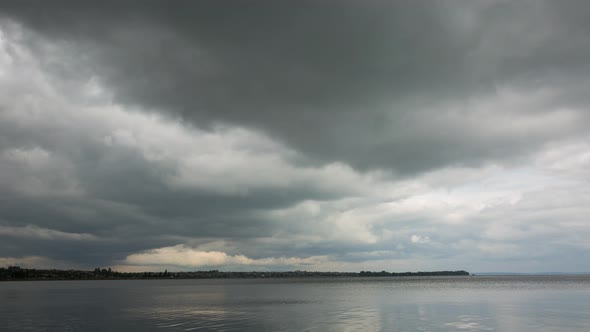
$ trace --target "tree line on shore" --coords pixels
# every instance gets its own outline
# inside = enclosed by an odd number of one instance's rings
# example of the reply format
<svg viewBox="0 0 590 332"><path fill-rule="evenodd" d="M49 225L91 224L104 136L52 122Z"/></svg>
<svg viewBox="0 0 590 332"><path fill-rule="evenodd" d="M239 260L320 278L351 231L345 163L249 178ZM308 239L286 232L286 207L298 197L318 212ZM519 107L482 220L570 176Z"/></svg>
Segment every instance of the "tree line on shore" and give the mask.
<svg viewBox="0 0 590 332"><path fill-rule="evenodd" d="M111 269L99 268L90 271L78 270L36 269L23 268L16 266L10 266L6 268L0 268L0 280L91 280L114 279L218 279L241 278L288 278L311 277L400 277L423 276L469 276L468 272L462 270L458 271L403 272L389 272L385 271L377 272L368 271L354 272L328 272L306 271L275 271L229 272L216 270L183 272L169 272L166 270L162 272L119 272Z"/></svg>

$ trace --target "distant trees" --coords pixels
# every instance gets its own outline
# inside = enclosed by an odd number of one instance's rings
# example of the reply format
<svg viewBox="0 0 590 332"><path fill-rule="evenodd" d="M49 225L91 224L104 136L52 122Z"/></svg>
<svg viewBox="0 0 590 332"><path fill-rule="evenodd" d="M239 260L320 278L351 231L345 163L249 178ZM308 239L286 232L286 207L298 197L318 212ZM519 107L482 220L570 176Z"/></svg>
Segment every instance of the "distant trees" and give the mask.
<svg viewBox="0 0 590 332"><path fill-rule="evenodd" d="M140 272L136 273L128 272L120 272L114 271L110 268L96 268L92 271L66 270L60 270L52 269L48 270L36 269L27 269L16 266L10 266L7 268L0 268L0 280L20 280L24 279L35 280L77 280L100 279L201 279L228 278L292 278L315 277L396 277L419 276L467 276L470 274L465 271L444 271L422 272L402 272L398 273L385 271L375 272L370 271L352 272L324 272L302 271L260 272L225 272L217 270L185 272L170 272L166 270L163 272Z"/></svg>
<svg viewBox="0 0 590 332"><path fill-rule="evenodd" d="M0 268L0 279L23 279L27 278L28 274L28 270L22 268L18 266L10 266L7 268Z"/></svg>

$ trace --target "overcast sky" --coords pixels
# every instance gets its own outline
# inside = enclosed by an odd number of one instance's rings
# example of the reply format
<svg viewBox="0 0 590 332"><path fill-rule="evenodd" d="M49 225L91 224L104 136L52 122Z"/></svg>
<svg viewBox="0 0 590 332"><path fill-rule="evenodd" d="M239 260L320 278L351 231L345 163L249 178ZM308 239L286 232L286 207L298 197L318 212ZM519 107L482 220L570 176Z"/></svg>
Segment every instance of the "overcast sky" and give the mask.
<svg viewBox="0 0 590 332"><path fill-rule="evenodd" d="M473 272L590 271L590 7L586 1L178 1L23 1L0 1L0 266L76 268L112 267L120 271L171 270L264 270L401 271L463 269Z"/></svg>

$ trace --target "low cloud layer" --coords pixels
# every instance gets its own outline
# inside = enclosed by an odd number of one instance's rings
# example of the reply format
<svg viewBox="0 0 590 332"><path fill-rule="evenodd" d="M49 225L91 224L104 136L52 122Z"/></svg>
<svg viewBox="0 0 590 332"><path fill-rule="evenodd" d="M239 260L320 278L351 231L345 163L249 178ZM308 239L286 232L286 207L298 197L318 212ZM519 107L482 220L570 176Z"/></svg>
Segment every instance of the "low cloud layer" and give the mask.
<svg viewBox="0 0 590 332"><path fill-rule="evenodd" d="M160 248L134 254L127 256L123 263L132 266L124 266L125 269L132 269L136 266L140 266L144 268L151 265L156 267L167 266L188 268L201 267L215 267L219 268L251 266L258 267L274 267L311 266L316 267L325 261L325 257L318 256L303 258L290 257L266 258L253 259L242 255L229 255L224 252L216 251L201 251L187 247L183 245L177 245L177 246Z"/></svg>
<svg viewBox="0 0 590 332"><path fill-rule="evenodd" d="M221 269L396 270L466 269L472 271L590 271L583 254L590 248L589 202L590 130L587 107L590 30L581 3L571 2L559 6L543 1L519 2L491 1L462 4L450 0L427 5L398 2L387 4L297 2L288 6L262 1L224 6L211 2L167 4L157 1L95 4L65 1L38 4L24 1L0 5L0 264L79 267L112 266L128 270L189 270L213 267Z"/></svg>

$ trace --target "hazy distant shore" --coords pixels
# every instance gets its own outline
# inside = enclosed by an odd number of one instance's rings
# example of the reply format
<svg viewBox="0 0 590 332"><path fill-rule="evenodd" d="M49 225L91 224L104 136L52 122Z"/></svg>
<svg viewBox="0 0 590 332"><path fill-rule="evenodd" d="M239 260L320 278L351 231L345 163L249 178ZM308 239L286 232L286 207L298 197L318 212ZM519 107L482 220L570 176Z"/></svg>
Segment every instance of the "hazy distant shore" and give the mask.
<svg viewBox="0 0 590 332"><path fill-rule="evenodd" d="M39 269L31 269L12 266L7 268L0 268L0 281L21 280L132 280L155 279L233 279L282 278L327 277L405 277L428 276L469 276L469 272L461 270L460 271L396 272L389 272L385 271L375 272L370 271L352 272L324 272L306 271L258 272L254 271L250 272L227 272L215 270L186 272L168 272L167 270L162 272L120 272L109 269L103 269L97 268L91 271L77 270Z"/></svg>

